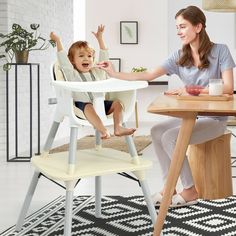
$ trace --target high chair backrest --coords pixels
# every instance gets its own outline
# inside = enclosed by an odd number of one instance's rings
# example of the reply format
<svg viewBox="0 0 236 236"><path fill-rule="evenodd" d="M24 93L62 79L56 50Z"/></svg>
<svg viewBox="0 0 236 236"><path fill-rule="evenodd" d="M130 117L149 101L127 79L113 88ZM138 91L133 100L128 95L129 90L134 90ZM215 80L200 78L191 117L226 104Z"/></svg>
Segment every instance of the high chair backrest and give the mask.
<svg viewBox="0 0 236 236"><path fill-rule="evenodd" d="M62 70L61 70L58 62L57 62L55 63L54 63L52 67L53 79L57 81L66 81L66 79L63 74Z"/></svg>
<svg viewBox="0 0 236 236"><path fill-rule="evenodd" d="M51 73L52 71L52 77L54 81L66 81L66 77L64 76L63 71L62 71L58 62L57 62L52 65ZM75 115L81 119L86 120L86 117L85 117L83 112L78 108L74 105L73 104L73 108ZM83 122L84 124L89 125L89 123L87 122Z"/></svg>

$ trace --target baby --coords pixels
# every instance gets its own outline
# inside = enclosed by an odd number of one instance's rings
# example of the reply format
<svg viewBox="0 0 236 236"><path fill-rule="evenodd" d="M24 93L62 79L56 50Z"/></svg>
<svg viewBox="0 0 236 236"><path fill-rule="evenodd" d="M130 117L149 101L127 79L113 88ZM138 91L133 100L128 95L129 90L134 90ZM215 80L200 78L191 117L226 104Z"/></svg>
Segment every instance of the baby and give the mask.
<svg viewBox="0 0 236 236"><path fill-rule="evenodd" d="M106 73L102 70L94 66L95 50L89 46L89 44L85 41L78 41L72 44L67 55L63 48L60 38L52 31L50 35L51 40L55 41L57 48L57 55L59 64L64 73L67 80L70 81L93 81L102 80L106 79ZM86 118L93 126L96 129L100 132L102 139L106 139L110 137L110 133L103 124L101 120L97 114L93 106L93 101L95 94L87 92L89 93L78 94L75 93L73 97L74 98L75 106L82 110ZM130 135L134 133L136 129L132 128L126 128L121 126L122 114L122 107L121 103L117 100L105 100L104 103L105 111L107 115L113 113L114 127L114 136L121 136ZM92 32L96 38L98 42L100 48L99 61L103 61L109 59L107 50L104 43L103 39L104 25L99 25L97 31L98 32Z"/></svg>

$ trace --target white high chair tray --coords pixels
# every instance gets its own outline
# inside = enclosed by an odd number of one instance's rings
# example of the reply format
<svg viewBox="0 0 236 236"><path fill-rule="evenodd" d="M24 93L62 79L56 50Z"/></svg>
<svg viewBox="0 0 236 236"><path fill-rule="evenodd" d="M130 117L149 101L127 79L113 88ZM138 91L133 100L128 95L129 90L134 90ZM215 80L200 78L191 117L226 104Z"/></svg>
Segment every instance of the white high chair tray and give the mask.
<svg viewBox="0 0 236 236"><path fill-rule="evenodd" d="M89 149L81 150L76 153L77 157L75 170L73 175L67 174L68 160L68 152L64 152L49 154L48 157L43 158L39 156L34 156L31 160L32 164L35 165L40 172L53 179L66 181L73 180L77 178L81 178L93 175L98 176L115 173L121 172L136 171L150 168L152 166L152 162L143 158L139 158L139 164L135 164L131 161L135 158L131 157L129 153L119 151L109 148L103 148L99 150L93 149ZM47 161L44 159L47 158Z"/></svg>
<svg viewBox="0 0 236 236"><path fill-rule="evenodd" d="M134 90L142 88L148 87L148 83L145 81L131 81L121 80L113 78L108 78L110 79L98 81L80 82L56 81L52 81L52 85L56 87L60 87L70 91L79 92L112 92L125 91Z"/></svg>

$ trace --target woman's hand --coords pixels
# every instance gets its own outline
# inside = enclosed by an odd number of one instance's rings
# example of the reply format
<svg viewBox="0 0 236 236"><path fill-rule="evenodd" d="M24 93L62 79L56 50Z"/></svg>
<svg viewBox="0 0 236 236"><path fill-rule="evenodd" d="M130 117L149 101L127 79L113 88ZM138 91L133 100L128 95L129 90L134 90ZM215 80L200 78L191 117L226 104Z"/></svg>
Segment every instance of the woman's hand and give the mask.
<svg viewBox="0 0 236 236"><path fill-rule="evenodd" d="M109 61L102 61L98 63L97 63L96 67L101 69L107 72L108 75L112 77L115 73L115 71L111 62Z"/></svg>
<svg viewBox="0 0 236 236"><path fill-rule="evenodd" d="M186 96L187 93L185 88L179 88L177 89L172 89L164 92L165 95L181 95L185 94Z"/></svg>

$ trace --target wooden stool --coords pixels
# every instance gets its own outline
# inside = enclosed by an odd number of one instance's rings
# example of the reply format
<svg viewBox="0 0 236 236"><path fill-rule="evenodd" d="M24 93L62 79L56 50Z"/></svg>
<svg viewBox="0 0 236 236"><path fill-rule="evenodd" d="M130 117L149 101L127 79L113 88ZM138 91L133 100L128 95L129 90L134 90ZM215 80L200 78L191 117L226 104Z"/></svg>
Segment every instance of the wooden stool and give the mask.
<svg viewBox="0 0 236 236"><path fill-rule="evenodd" d="M231 157L230 146L231 132L227 131L226 133L219 137L207 142L201 144L193 145L189 146L188 154L189 162L192 172L196 188L199 194L199 198L206 199L217 199L229 197L233 195L232 184Z"/></svg>
<svg viewBox="0 0 236 236"><path fill-rule="evenodd" d="M227 126L236 126L236 117L234 116L229 116L227 123Z"/></svg>

